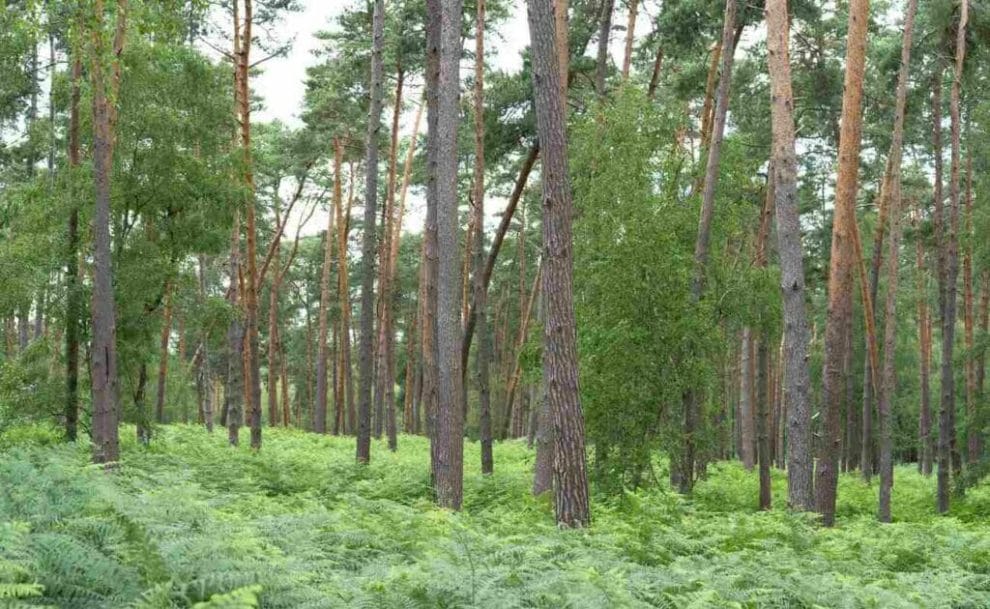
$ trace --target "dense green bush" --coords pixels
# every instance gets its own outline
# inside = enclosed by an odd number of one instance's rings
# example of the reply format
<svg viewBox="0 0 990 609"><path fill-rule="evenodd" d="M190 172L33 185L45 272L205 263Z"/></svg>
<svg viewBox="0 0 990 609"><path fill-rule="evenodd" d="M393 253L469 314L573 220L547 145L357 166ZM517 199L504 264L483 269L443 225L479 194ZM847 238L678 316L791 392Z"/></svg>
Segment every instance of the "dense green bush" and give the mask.
<svg viewBox="0 0 990 609"><path fill-rule="evenodd" d="M209 435L195 427L165 426L150 447L138 447L132 429L123 430L123 463L111 474L89 464L86 446L49 443L50 432L21 429L0 434L0 607L131 608L531 607L666 607L689 608L830 607L986 607L990 602L990 531L982 518L990 501L990 486L975 486L947 518L934 515L933 484L906 465L897 469L893 525L875 523L876 490L850 475L840 481L839 527L821 530L810 515L756 510L757 476L729 462L712 466L690 501L660 487L596 497L593 528L585 531L558 531L548 501L529 496L533 453L520 441L496 446L496 473L490 478L478 474L478 444L466 445L465 511L456 514L434 509L430 499L427 439L402 436L396 455L376 443L369 467L354 464L352 440L278 429L268 431L263 453L227 447L223 434ZM775 506L783 505L785 477L775 471Z"/></svg>

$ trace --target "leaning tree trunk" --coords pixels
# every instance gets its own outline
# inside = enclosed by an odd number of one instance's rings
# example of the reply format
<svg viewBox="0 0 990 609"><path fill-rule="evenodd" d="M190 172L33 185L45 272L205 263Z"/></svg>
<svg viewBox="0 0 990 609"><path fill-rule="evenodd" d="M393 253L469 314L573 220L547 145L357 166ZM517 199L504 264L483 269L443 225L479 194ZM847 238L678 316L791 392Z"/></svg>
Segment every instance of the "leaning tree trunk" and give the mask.
<svg viewBox="0 0 990 609"><path fill-rule="evenodd" d="M94 463L109 464L119 459L118 419L118 390L115 301L114 297L110 226L111 220L111 176L113 168L113 151L121 73L121 59L126 31L128 0L117 0L115 33L112 45L112 60L109 82L104 70L104 57L105 41L103 32L104 0L94 0L95 19L91 31L92 55L91 67L93 122L93 173L95 185L95 207L92 225L93 235L93 273L91 323L91 358L92 430L93 457Z"/></svg>
<svg viewBox="0 0 990 609"><path fill-rule="evenodd" d="M845 386L842 363L845 338L851 323L853 278L856 234L855 203L857 188L862 125L862 99L869 6L869 0L851 0L849 10L846 61L838 166L828 288L828 305L824 360L824 392L822 438L819 444L815 488L815 507L825 526L832 526L834 521L841 435L841 408Z"/></svg>
<svg viewBox="0 0 990 609"><path fill-rule="evenodd" d="M366 166L365 205L362 244L362 263L361 328L360 341L358 421L356 456L358 462L367 463L370 459L372 388L373 382L372 367L374 307L374 293L376 242L376 214L378 194L378 137L381 127L382 101L382 56L384 40L384 0L376 0L374 5L369 117L366 145Z"/></svg>
<svg viewBox="0 0 990 609"><path fill-rule="evenodd" d="M555 514L559 526L580 527L590 524L590 509L586 465L584 424L578 385L577 341L573 297L573 248L572 229L573 211L567 163L567 147L564 102L561 98L560 68L557 53L552 0L528 0L528 14L533 62L533 80L538 135L544 155L543 190L543 258L542 287L546 317L544 332L543 371L554 435L553 479Z"/></svg>
<svg viewBox="0 0 990 609"><path fill-rule="evenodd" d="M888 165L890 173L888 202L890 223L887 266L887 290L885 306L884 357L878 404L880 431L880 492L878 520L882 522L891 522L891 491L893 483L893 423L891 411L896 385L895 357L896 353L897 321L896 312L902 215L901 210L901 164L907 89L914 22L918 0L908 0L903 36L900 68L896 93L895 115L893 133Z"/></svg>
<svg viewBox="0 0 990 609"><path fill-rule="evenodd" d="M715 190L717 185L722 144L728 106L734 51L734 35L736 16L736 0L726 0L722 37L721 72L717 89L711 140L709 147L704 179L699 226L695 245L690 298L695 305L700 301L703 294L708 263L710 234L715 202ZM686 391L683 398L684 436L679 475L679 490L684 493L690 492L693 486L695 474L696 433L700 422L700 400L695 387Z"/></svg>

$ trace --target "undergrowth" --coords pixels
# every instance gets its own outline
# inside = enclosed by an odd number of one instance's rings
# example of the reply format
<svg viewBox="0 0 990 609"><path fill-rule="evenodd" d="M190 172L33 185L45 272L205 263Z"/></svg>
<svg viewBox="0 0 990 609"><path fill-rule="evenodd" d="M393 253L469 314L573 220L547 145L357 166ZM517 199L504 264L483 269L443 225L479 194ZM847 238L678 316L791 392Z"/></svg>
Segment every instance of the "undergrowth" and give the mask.
<svg viewBox="0 0 990 609"><path fill-rule="evenodd" d="M86 446L58 444L43 428L13 428L0 437L0 608L45 606L69 609L194 607L199 609L298 608L557 608L564 607L763 608L974 608L990 606L990 531L984 519L990 508L990 486L976 485L946 518L934 515L934 483L907 466L896 469L893 525L875 523L876 490L850 474L840 481L837 528L822 530L810 515L757 511L757 477L735 464L715 464L690 501L662 488L594 499L594 527L585 531L560 531L553 524L549 502L529 496L533 454L523 443L507 442L496 446L496 473L489 479L478 474L478 444L467 444L464 512L455 514L434 508L430 501L427 439L403 436L395 455L376 442L370 466L355 465L352 440L278 429L267 430L263 452L228 448L223 434L208 435L200 428L176 426L161 429L150 447L139 447L125 429L122 464L112 475L88 464ZM774 472L774 505L783 506L786 478Z"/></svg>

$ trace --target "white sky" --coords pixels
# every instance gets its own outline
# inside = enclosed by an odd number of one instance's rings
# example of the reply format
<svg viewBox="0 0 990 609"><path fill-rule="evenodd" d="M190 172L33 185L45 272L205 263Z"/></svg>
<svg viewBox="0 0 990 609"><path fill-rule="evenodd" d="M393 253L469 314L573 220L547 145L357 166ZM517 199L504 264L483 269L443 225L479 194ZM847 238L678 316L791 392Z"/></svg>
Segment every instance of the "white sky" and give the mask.
<svg viewBox="0 0 990 609"><path fill-rule="evenodd" d="M292 127L298 127L305 93L306 68L317 62L314 52L321 45L315 33L335 28L334 18L347 8L365 0L302 0L303 10L288 15L278 29L279 38L294 38L292 49L285 57L273 59L262 64L262 73L252 81L253 91L263 98L265 107L253 115L254 120L263 122L277 119ZM510 72L518 71L522 65L521 54L530 42L524 0L511 0L513 7L509 18L495 29L486 30L486 59L490 67ZM424 194L410 187L403 230L407 232L420 232L425 213ZM325 228L328 220L327 213L321 204L301 231L303 235L316 234ZM505 199L487 197L486 202L486 225L498 223L497 213L505 206ZM636 32L641 35L649 32L654 5L647 1L640 11ZM406 137L411 133L417 102L406 99L401 136ZM613 30L610 48L614 60L621 61L625 37L623 32ZM616 3L613 25L625 27L627 19L624 3ZM305 210L297 208L293 213L294 218L287 228L287 234L293 234ZM466 63L461 67L464 77L468 76L473 67ZM473 48L473 40L465 40L465 46Z"/></svg>

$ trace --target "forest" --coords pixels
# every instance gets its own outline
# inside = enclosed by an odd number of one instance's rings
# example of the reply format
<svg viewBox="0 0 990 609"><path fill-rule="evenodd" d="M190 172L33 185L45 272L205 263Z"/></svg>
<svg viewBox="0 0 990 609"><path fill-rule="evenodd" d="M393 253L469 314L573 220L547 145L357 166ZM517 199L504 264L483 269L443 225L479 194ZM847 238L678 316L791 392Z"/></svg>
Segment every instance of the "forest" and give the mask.
<svg viewBox="0 0 990 609"><path fill-rule="evenodd" d="M990 319L990 212L983 193L990 164L990 5L978 0L204 0L0 0L0 609L517 608L990 608L990 392L985 391ZM288 85L302 85L287 122L267 111ZM293 52L300 22L313 34L309 56Z"/></svg>

